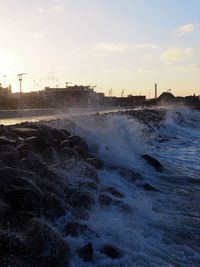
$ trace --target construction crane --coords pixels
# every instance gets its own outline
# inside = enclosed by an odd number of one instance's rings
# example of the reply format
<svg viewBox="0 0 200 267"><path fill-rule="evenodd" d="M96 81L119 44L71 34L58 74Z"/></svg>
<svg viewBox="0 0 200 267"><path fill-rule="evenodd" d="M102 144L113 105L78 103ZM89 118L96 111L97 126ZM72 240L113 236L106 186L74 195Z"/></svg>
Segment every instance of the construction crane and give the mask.
<svg viewBox="0 0 200 267"><path fill-rule="evenodd" d="M123 89L121 92L121 98L124 97L125 90Z"/></svg>
<svg viewBox="0 0 200 267"><path fill-rule="evenodd" d="M109 97L113 96L112 95L112 89L110 89L109 92Z"/></svg>

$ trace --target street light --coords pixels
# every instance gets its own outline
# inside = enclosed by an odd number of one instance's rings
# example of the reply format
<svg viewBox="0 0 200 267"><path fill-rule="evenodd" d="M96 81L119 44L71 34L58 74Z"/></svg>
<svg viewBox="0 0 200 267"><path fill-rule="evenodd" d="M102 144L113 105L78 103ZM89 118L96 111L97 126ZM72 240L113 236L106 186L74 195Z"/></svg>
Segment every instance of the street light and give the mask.
<svg viewBox="0 0 200 267"><path fill-rule="evenodd" d="M20 108L22 105L22 82L23 76L27 74L28 73L21 73L17 75L19 77L20 89L20 100L19 98L20 102Z"/></svg>

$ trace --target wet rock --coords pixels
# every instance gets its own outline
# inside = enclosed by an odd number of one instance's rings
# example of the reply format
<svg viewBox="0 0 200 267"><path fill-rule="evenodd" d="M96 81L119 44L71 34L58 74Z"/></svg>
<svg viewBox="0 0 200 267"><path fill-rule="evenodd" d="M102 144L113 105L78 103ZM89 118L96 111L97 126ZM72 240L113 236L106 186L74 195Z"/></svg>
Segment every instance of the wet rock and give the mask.
<svg viewBox="0 0 200 267"><path fill-rule="evenodd" d="M142 185L143 189L147 191L158 192L162 192L160 190L153 186L147 183L146 183Z"/></svg>
<svg viewBox="0 0 200 267"><path fill-rule="evenodd" d="M67 147L68 147L72 148L73 146L73 142L67 139L68 140L64 140L64 141L60 143L59 148L60 146L60 149Z"/></svg>
<svg viewBox="0 0 200 267"><path fill-rule="evenodd" d="M54 138L61 142L67 139L69 137L61 130L59 130L55 128L52 130L52 134L53 138Z"/></svg>
<svg viewBox="0 0 200 267"><path fill-rule="evenodd" d="M12 153L16 155L18 154L18 150L13 146L15 145L1 145L0 148L0 153L8 152Z"/></svg>
<svg viewBox="0 0 200 267"><path fill-rule="evenodd" d="M90 232L91 232L91 230L89 226L84 224L82 224L78 222L74 221L75 222L70 222L65 225L64 230L64 235L67 236L69 235L73 237L78 237Z"/></svg>
<svg viewBox="0 0 200 267"><path fill-rule="evenodd" d="M0 221L2 219L5 214L8 210L9 208L8 204L3 201L5 200L0 199Z"/></svg>
<svg viewBox="0 0 200 267"><path fill-rule="evenodd" d="M102 254L104 254L113 259L120 258L122 255L120 250L112 245L108 244L106 245L105 245L101 251Z"/></svg>
<svg viewBox="0 0 200 267"><path fill-rule="evenodd" d="M3 145L15 145L16 143L17 142L13 139L9 138L5 136L0 136L0 146Z"/></svg>
<svg viewBox="0 0 200 267"><path fill-rule="evenodd" d="M32 172L21 170L13 168L7 167L2 167L4 168L0 168L0 192L5 190L12 181L18 178L27 178L27 177L31 179L31 178L34 179L36 177L34 173Z"/></svg>
<svg viewBox="0 0 200 267"><path fill-rule="evenodd" d="M30 220L36 217L39 213L39 211L37 211L37 215L35 212L25 211L21 211L17 210L15 211L11 209L7 211L5 216L2 220L2 224L5 228L12 229L14 230L12 231L24 231L24 229L29 221Z"/></svg>
<svg viewBox="0 0 200 267"><path fill-rule="evenodd" d="M60 217L65 215L66 211L65 202L64 204L63 200L53 193L49 193L51 194L46 194L43 198L43 213L45 217L51 220L54 220Z"/></svg>
<svg viewBox="0 0 200 267"><path fill-rule="evenodd" d="M36 266L43 266L42 264L46 264L45 266L68 266L70 257L70 248L66 241L48 224L42 220L34 218L32 219L27 227L26 236L26 241L28 245L29 249L29 254L30 258L38 262Z"/></svg>
<svg viewBox="0 0 200 267"><path fill-rule="evenodd" d="M0 162L0 168L6 167L6 165L1 159Z"/></svg>
<svg viewBox="0 0 200 267"><path fill-rule="evenodd" d="M87 162L95 168L98 169L102 169L103 167L103 163L100 159L94 158L87 158Z"/></svg>
<svg viewBox="0 0 200 267"><path fill-rule="evenodd" d="M72 136L71 135L71 134L68 130L64 129L59 129L68 137Z"/></svg>
<svg viewBox="0 0 200 267"><path fill-rule="evenodd" d="M27 138L25 141L25 143L31 145L34 150L39 151L43 151L43 149L45 149L49 144L49 143L48 139L43 136L32 136L34 137Z"/></svg>
<svg viewBox="0 0 200 267"><path fill-rule="evenodd" d="M130 181L131 182L135 182L137 180L141 180L143 179L142 175L138 173L133 171L133 170L128 169L116 166L109 166L110 169L113 170L117 171L120 175L121 176Z"/></svg>
<svg viewBox="0 0 200 267"><path fill-rule="evenodd" d="M35 190L29 188L13 187L5 192L5 199L7 203L8 203L13 210L24 211L33 211L39 208L41 204L41 195Z"/></svg>
<svg viewBox="0 0 200 267"><path fill-rule="evenodd" d="M11 256L12 254L17 255L22 255L26 253L26 247L25 243L20 235L9 231L1 230L0 231L0 259L3 255L5 258L6 254L7 256Z"/></svg>
<svg viewBox="0 0 200 267"><path fill-rule="evenodd" d="M12 131L18 135L16 136L19 136L23 138L25 138L39 135L39 131L38 129L30 128L13 128Z"/></svg>
<svg viewBox="0 0 200 267"><path fill-rule="evenodd" d="M157 170L155 171L162 172L163 170L163 166L158 160L153 157L149 155L145 154L146 155L142 155L143 160L144 159L152 166Z"/></svg>
<svg viewBox="0 0 200 267"><path fill-rule="evenodd" d="M55 148L53 147L47 147L43 152L43 158L46 164L51 165L58 165L60 162L60 157L59 157L57 152Z"/></svg>
<svg viewBox="0 0 200 267"><path fill-rule="evenodd" d="M78 158L76 153L72 148L66 147L60 150L60 156L62 160L63 161L74 160Z"/></svg>
<svg viewBox="0 0 200 267"><path fill-rule="evenodd" d="M113 199L110 197L104 194L100 194L99 197L99 204L103 206L109 206L113 204Z"/></svg>
<svg viewBox="0 0 200 267"><path fill-rule="evenodd" d="M86 159L87 157L87 152L83 147L79 146L74 146L73 149L77 154L80 160L81 159Z"/></svg>
<svg viewBox="0 0 200 267"><path fill-rule="evenodd" d="M47 178L42 177L44 178L40 179L40 178L36 180L36 184L44 191L42 192L46 192L48 194L54 193L54 194L63 199L64 197L64 189L63 185L62 185L56 181L51 180Z"/></svg>
<svg viewBox="0 0 200 267"><path fill-rule="evenodd" d="M72 215L73 213L73 215L76 220L80 220L83 221L81 220L88 221L89 219L89 212L87 211L83 208L76 208L75 210L74 208Z"/></svg>
<svg viewBox="0 0 200 267"><path fill-rule="evenodd" d="M91 242L90 242L83 247L77 251L79 256L79 257L83 259L83 261L88 262L89 262L93 261L93 257L94 251L93 246Z"/></svg>
<svg viewBox="0 0 200 267"><path fill-rule="evenodd" d="M118 198L123 198L123 196L120 192L115 189L111 187L107 187L109 188L106 188L105 187L104 192L108 192L112 194L114 196Z"/></svg>
<svg viewBox="0 0 200 267"><path fill-rule="evenodd" d="M82 147L86 150L88 151L88 147L86 142L81 138L78 136L71 136L67 139L70 140L72 142L73 146L78 146Z"/></svg>
<svg viewBox="0 0 200 267"><path fill-rule="evenodd" d="M69 203L72 207L77 208L82 208L89 209L93 204L94 206L95 201L93 196L90 192L78 190L74 190L76 191L72 192L69 198Z"/></svg>
<svg viewBox="0 0 200 267"><path fill-rule="evenodd" d="M9 167L14 167L14 168L19 166L20 164L19 157L18 159L18 154L17 154L10 152L1 152L0 155L0 159L3 163L4 162L5 165Z"/></svg>

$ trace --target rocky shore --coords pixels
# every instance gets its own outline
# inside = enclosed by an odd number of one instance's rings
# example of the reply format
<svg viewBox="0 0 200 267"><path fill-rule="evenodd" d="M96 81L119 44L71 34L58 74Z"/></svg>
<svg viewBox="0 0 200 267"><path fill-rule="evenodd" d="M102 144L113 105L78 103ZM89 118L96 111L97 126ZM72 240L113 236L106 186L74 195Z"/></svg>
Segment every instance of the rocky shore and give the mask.
<svg viewBox="0 0 200 267"><path fill-rule="evenodd" d="M100 182L98 171L107 168L113 169L120 173L123 177L133 183L139 181L138 185L147 191L160 192L157 188L143 181L141 175L133 171L115 166L107 166L89 149L88 145L81 137L74 135L67 129L58 129L42 123L31 123L27 122L18 125L8 126L0 125L0 266L20 267L41 266L69 266L73 257L78 257L84 262L95 262L96 252L112 259L123 257L126 252L112 244L108 243L103 244L101 248L96 248L91 239L81 246L72 245L69 237L90 236L99 236L87 223L90 216L90 210L96 205L104 207L113 205L126 214L130 208L124 201L124 194L114 187L103 187ZM135 117L139 121L158 128L160 122L165 116L164 112L154 110L148 111L119 111L120 115ZM161 163L150 155L145 154L140 157L158 172L162 172L164 169ZM105 115L90 115L95 116L102 120ZM68 125L74 122L66 121Z"/></svg>

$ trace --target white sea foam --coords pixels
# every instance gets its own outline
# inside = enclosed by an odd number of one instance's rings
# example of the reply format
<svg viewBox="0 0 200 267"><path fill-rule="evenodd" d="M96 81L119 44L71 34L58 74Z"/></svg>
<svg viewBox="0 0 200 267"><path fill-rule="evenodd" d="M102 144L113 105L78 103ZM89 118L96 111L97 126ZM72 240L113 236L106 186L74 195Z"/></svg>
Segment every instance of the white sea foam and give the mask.
<svg viewBox="0 0 200 267"><path fill-rule="evenodd" d="M162 122L162 127L155 129L150 135L148 127L132 119L122 116L111 115L101 118L101 116L80 118L75 118L76 126L72 132L84 137L93 152L97 154L105 163L106 169L99 171L101 187L112 187L119 191L124 197L121 202L123 207L129 207L128 211L116 205L102 207L97 204L90 213L90 218L88 222L92 230L98 234L97 236L91 235L74 238L66 238L74 246L72 267L85 266L126 266L130 267L139 266L200 266L200 234L199 230L200 222L200 213L197 207L199 205L200 175L200 113L184 109L179 112L175 110L168 110L166 120ZM94 263L85 263L76 255L76 248L87 243L92 241L95 251ZM102 246L107 243L112 244L123 251L123 258L113 260L100 253ZM120 175L118 171L108 168L113 165L138 172L143 176L143 180L133 182ZM158 173L141 158L141 154L150 154L160 160L165 168L164 173ZM160 192L144 191L141 183L147 183L156 187ZM54 124L58 127L64 127L63 123L60 121ZM164 142L159 142L160 135L165 137Z"/></svg>

